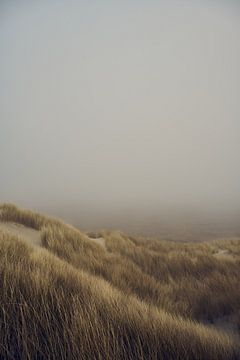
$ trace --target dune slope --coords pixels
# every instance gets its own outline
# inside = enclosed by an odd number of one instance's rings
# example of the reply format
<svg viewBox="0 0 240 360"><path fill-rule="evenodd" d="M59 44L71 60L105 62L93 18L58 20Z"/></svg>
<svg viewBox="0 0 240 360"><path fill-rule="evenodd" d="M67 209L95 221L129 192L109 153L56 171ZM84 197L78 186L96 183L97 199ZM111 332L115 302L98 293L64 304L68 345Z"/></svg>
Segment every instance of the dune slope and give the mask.
<svg viewBox="0 0 240 360"><path fill-rule="evenodd" d="M1 285L0 302L0 358L5 359L219 359L239 359L238 336L229 336L225 333L200 323L207 307L204 301L206 295L198 283L206 279L205 287L209 290L216 285L216 281L225 276L223 283L213 290L219 299L209 303L213 318L223 312L234 315L239 311L237 298L239 287L237 275L239 268L239 243L236 238L221 244L233 255L234 260L218 259L213 257L219 248L219 243L199 245L180 245L158 241L146 242L127 237L122 234L105 232L95 237L104 239L104 246L90 240L88 236L67 224L25 210L21 210L12 205L2 205L0 219L4 225L0 226L0 281ZM27 230L31 231L41 239L41 246L32 246L30 238L26 241ZM195 287L202 302L202 309L191 290ZM230 275L234 280L224 291L225 281ZM185 288L185 297L181 291L190 278L193 285ZM204 263L203 256L205 252L211 254ZM17 234L10 231L13 227L21 231ZM226 295L231 287L231 294Z"/></svg>

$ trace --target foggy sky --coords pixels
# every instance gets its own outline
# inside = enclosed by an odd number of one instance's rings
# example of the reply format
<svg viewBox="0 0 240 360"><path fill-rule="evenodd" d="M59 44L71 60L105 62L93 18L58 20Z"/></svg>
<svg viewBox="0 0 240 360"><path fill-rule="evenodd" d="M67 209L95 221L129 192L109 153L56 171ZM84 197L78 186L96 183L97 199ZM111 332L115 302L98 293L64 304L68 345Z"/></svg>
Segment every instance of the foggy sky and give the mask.
<svg viewBox="0 0 240 360"><path fill-rule="evenodd" d="M86 209L102 209L105 213L118 209L150 209L158 211L168 207L211 209L223 208L233 211L240 208L240 25L240 8L237 1L168 1L140 0L116 1L13 1L1 0L0 8L0 202L7 201L34 208L65 206Z"/></svg>

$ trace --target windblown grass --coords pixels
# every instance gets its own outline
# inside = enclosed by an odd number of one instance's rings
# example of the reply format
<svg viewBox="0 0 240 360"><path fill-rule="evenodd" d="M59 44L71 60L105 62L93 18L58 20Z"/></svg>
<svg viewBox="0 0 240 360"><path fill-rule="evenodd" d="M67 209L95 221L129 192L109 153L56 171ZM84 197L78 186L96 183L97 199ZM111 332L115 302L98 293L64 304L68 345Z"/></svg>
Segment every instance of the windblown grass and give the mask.
<svg viewBox="0 0 240 360"><path fill-rule="evenodd" d="M0 282L1 286L0 301L0 357L4 359L209 359L239 359L239 349L236 341L220 332L195 322L194 319L202 320L230 314L238 314L240 309L239 298L240 291L239 282L239 240L197 244L181 244L157 240L148 242L128 237L118 232L105 232L101 234L105 239L106 249L88 239L87 235L66 224L25 210L21 210L12 205L2 205L0 209L0 220L16 222L40 230L43 248L35 248L28 245L22 240L0 231ZM222 246L233 256L233 260L218 259L215 255Z"/></svg>

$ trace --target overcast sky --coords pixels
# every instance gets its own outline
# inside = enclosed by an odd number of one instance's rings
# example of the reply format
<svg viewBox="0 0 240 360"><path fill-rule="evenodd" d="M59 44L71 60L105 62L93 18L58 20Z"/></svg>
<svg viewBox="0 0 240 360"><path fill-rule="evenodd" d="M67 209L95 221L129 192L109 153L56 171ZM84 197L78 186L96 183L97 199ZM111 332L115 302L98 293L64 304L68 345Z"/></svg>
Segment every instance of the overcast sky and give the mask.
<svg viewBox="0 0 240 360"><path fill-rule="evenodd" d="M88 209L102 209L106 212L127 207L138 210L142 208L161 210L168 207L212 209L223 208L233 210L240 207L240 6L238 1L162 0L90 1L70 0L14 1L0 0L0 201L6 201L29 207L72 206Z"/></svg>

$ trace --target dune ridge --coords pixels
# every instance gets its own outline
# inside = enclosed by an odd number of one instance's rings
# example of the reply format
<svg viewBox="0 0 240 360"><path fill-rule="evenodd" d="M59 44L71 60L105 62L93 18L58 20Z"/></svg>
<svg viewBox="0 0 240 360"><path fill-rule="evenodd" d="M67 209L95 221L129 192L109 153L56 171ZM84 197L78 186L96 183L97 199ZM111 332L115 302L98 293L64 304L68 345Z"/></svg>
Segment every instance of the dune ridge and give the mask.
<svg viewBox="0 0 240 360"><path fill-rule="evenodd" d="M3 204L0 208L0 278L2 291L0 297L0 358L5 359L166 359L239 359L238 335L208 326L206 322L214 324L215 319L225 316L234 316L239 321L239 297L240 289L239 278L240 262L239 239L228 239L209 243L191 244L133 238L118 232L105 231L92 237L63 222L26 210L22 210L13 205ZM31 231L40 238L41 246L33 246L25 238L24 233L11 233L12 223L21 225L15 225L14 230ZM214 255L222 249L231 255L231 259ZM104 246L96 240L104 238Z"/></svg>

